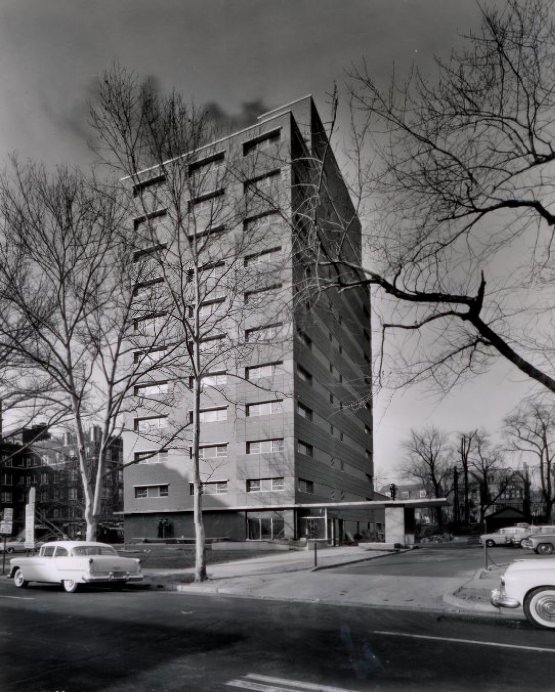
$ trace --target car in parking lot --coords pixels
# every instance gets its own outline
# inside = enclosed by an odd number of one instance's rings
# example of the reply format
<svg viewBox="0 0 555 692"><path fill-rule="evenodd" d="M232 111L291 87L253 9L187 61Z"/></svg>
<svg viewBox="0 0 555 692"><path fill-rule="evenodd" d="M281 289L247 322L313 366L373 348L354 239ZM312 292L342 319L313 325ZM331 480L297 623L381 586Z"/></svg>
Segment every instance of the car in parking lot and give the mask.
<svg viewBox="0 0 555 692"><path fill-rule="evenodd" d="M12 558L10 562L9 577L13 578L15 586L19 588L27 587L30 582L53 583L61 584L66 592L73 593L83 584L93 584L110 585L115 588L120 588L129 582L138 582L143 580L140 559L120 556L111 545L97 542L73 541L55 541L44 544L37 555Z"/></svg>
<svg viewBox="0 0 555 692"><path fill-rule="evenodd" d="M544 555L551 555L555 550L555 531L552 533L543 533L533 534L521 541L521 547L534 550L534 552Z"/></svg>
<svg viewBox="0 0 555 692"><path fill-rule="evenodd" d="M555 535L555 525L534 525L529 528L525 534L521 536L513 542L525 548L530 547L524 543L534 536L545 535Z"/></svg>
<svg viewBox="0 0 555 692"><path fill-rule="evenodd" d="M517 560L510 564L501 579L500 587L492 591L490 600L493 605L499 608L522 608L527 619L536 627L555 630L555 558L533 558Z"/></svg>
<svg viewBox="0 0 555 692"><path fill-rule="evenodd" d="M34 544L30 546L26 543L24 538L19 538L13 539L6 540L5 545L3 540L0 540L0 553L5 552L9 554L23 552L32 552L35 548Z"/></svg>
<svg viewBox="0 0 555 692"><path fill-rule="evenodd" d="M530 529L522 526L514 526L502 528L495 532L484 534L480 536L480 542L488 547L501 546L509 546L519 542L521 538L530 534Z"/></svg>

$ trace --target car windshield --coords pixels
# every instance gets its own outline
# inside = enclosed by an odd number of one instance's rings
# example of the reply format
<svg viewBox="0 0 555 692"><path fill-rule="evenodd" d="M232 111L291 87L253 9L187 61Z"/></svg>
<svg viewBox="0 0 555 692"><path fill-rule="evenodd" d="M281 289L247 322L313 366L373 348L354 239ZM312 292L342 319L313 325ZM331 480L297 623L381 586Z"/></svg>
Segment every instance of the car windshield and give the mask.
<svg viewBox="0 0 555 692"><path fill-rule="evenodd" d="M74 547L71 553L75 556L88 556L105 555L109 555L113 556L118 554L115 549L110 546L96 546L82 546Z"/></svg>

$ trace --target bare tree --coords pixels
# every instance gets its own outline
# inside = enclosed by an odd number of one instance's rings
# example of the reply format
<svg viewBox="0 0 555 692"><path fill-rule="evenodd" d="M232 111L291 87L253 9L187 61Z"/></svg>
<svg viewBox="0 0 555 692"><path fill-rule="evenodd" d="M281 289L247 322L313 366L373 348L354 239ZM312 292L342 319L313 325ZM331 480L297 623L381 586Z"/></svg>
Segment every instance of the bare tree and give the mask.
<svg viewBox="0 0 555 692"><path fill-rule="evenodd" d="M535 461L531 466L536 468L539 478L542 500L547 521L552 521L555 502L555 407L536 401L531 400L524 403L517 412L505 418L505 429L511 441L511 448L515 451L521 453L526 458L532 457ZM525 475L527 478L528 472L525 468Z"/></svg>
<svg viewBox="0 0 555 692"><path fill-rule="evenodd" d="M91 118L98 140L98 150L106 163L125 177L124 184L135 205L136 260L142 266L149 261L156 276L149 282L138 283L137 290L159 287L156 311L145 317L162 317L167 330L163 340L175 346L177 358L169 363L162 361L157 365L182 401L176 409L182 417L181 426L190 423L183 441L184 450L190 451L194 496L193 512L196 550L195 582L207 579L202 489L222 460L208 458L201 445L201 417L203 405L220 406L232 390L226 386L228 378L238 377L247 352L265 345L278 344L291 323L288 315L284 313L280 293L290 290L290 286L272 285L271 277L276 267L254 273L251 267L275 241L272 227L267 225L270 197L274 202L280 190L261 188L251 178L248 160L242 170L227 161L218 144L209 116L184 102L178 94L161 95L127 71L114 66L99 81L96 101L91 105ZM264 289L264 300L258 295Z"/></svg>
<svg viewBox="0 0 555 692"><path fill-rule="evenodd" d="M455 459L457 458L461 465L463 478L463 523L468 526L470 522L470 491L469 482L470 470L472 463L473 453L480 435L479 430L473 430L466 433L459 433L458 445L453 450L453 455Z"/></svg>
<svg viewBox="0 0 555 692"><path fill-rule="evenodd" d="M154 369L147 352L136 349L137 334L132 329L131 312L137 276L132 260L135 249L126 238L124 221L128 215L124 199L113 186L62 168L50 175L40 166L32 164L21 165L14 159L12 169L0 179L0 213L4 222L0 245L0 284L6 307L0 316L0 342L12 354L10 364L12 376L8 392L22 400L26 397L37 419L49 427L64 424L70 427L77 441L79 465L83 486L88 540L95 537L108 449L115 435L120 433L129 391L133 391L144 371ZM92 461L86 453L86 429L95 423L103 430L98 456ZM150 348L156 346L156 335L150 338Z"/></svg>
<svg viewBox="0 0 555 692"><path fill-rule="evenodd" d="M500 499L504 497L515 481L515 473L513 469L505 465L502 447L491 444L487 434L482 432L474 433L472 458L469 462L470 474L474 481L478 484L479 494L479 522L483 522L488 509L495 506Z"/></svg>
<svg viewBox="0 0 555 692"><path fill-rule="evenodd" d="M351 76L354 135L353 155L361 177L352 191L365 201L367 254L362 268L341 254L353 216L348 214L338 222L335 242L330 242L313 227L312 260L328 270L327 285L342 290L361 283L376 287L381 296L383 337L379 377L394 386L429 378L445 390L463 376L483 373L497 356L506 359L533 381L555 393L553 371L553 225L551 168L555 155L552 144L555 125L555 33L552 2L541 0L509 0L500 12L484 7L480 32L466 36L465 47L446 61L437 60L435 78L413 71L404 84L394 79L389 89L380 89L365 65ZM392 332L401 339L388 340Z"/></svg>
<svg viewBox="0 0 555 692"><path fill-rule="evenodd" d="M445 496L448 488L451 473L449 465L449 458L450 450L448 437L438 429L432 427L419 432L412 429L409 440L405 441L403 445L406 455L406 461L402 469L404 475L418 480L427 491L428 496L438 498ZM436 518L438 526L443 526L443 516L441 507L436 507Z"/></svg>

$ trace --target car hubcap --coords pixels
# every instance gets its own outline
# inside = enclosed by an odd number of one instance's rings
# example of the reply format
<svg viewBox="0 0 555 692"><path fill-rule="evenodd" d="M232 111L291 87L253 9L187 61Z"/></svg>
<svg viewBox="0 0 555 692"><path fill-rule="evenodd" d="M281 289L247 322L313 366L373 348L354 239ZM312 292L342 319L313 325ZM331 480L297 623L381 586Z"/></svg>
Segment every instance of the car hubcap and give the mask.
<svg viewBox="0 0 555 692"><path fill-rule="evenodd" d="M539 618L545 622L555 625L555 593L550 593L552 594L540 595L537 599L535 605L536 612Z"/></svg>

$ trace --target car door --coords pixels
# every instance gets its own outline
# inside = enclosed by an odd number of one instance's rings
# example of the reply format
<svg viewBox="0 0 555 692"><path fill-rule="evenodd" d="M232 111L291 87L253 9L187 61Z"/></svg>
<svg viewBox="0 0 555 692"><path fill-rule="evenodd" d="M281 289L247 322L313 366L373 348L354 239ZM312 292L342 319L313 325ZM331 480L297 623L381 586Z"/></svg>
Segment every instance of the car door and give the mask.
<svg viewBox="0 0 555 692"><path fill-rule="evenodd" d="M22 559L20 565L26 580L31 581L51 581L52 571L52 561L55 551L55 546L43 546L39 555Z"/></svg>

